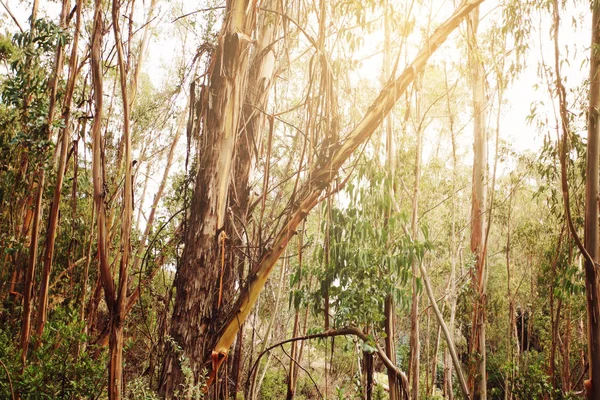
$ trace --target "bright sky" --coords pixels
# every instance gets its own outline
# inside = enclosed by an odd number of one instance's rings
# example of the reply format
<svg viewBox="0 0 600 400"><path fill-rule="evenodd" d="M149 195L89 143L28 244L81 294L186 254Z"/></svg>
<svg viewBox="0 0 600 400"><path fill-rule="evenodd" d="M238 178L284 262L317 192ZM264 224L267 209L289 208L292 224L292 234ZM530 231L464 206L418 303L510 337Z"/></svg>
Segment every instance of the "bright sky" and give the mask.
<svg viewBox="0 0 600 400"><path fill-rule="evenodd" d="M501 124L501 137L519 152L527 150L538 151L543 141L543 134L535 126L526 122L526 117L530 114L531 104L535 101L544 103L538 105L538 109L546 113L549 119L550 130L554 128L554 115L545 82L538 76L538 64L543 58L548 65L553 66L554 51L551 36L551 24L549 16L545 14L542 18L538 15L534 17L533 27L537 27L535 32L531 32L531 46L528 54L527 67L507 90L504 97L507 101L502 113ZM155 20L152 25L158 27L151 39L144 69L149 75L155 87L160 87L170 77L169 72L173 70L174 61L181 57L184 49L190 53L194 51L200 40L192 30L181 31L177 34L172 34L172 20L177 16L191 12L200 7L209 6L210 1L184 1L180 3L159 1ZM569 5L568 10L563 11L560 36L561 42L561 50L568 61L562 64L563 76L567 87L576 87L586 80L588 64L584 62L589 53L590 31L589 27L591 16L586 4L577 3L577 6ZM425 15L418 15L419 19L426 20L431 12L438 23L452 13L452 2L431 0L431 11L422 11ZM486 26L501 17L496 0L488 0L482 5L480 31L486 31ZM358 79L368 76L377 81L381 75L381 54L364 61ZM23 27L26 27L31 5L31 1L5 0ZM59 2L41 1L40 8L40 15L48 15L56 19L60 10ZM424 142L424 160L426 161L436 142L437 132L428 132ZM373 47L369 46L370 39L382 43L383 32L379 32L365 39L367 45L360 51L366 55L373 53ZM460 137L460 146L470 152L471 131L468 126ZM461 57L451 43L447 48L438 50L444 57L455 58ZM137 2L136 15L140 21L145 17L143 8L148 6L147 2ZM15 27L6 15L4 29ZM192 17L201 23L204 13L199 13ZM495 115L488 117L488 124L495 125ZM420 41L418 33L412 40ZM494 133L490 130L490 139L494 139ZM464 162L469 163L471 157L466 157ZM577 27L573 27L573 21L577 21ZM4 8L0 8L1 12L5 14ZM540 87L534 90L536 83ZM489 149L493 149L492 141ZM418 42L413 44L416 49Z"/></svg>

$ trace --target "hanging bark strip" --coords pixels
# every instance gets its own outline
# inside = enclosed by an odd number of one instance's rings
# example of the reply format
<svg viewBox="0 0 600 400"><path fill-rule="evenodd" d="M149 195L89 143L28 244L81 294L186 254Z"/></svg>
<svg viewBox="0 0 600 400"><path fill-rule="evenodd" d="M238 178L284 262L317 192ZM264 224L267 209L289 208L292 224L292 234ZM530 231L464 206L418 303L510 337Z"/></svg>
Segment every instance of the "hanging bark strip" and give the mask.
<svg viewBox="0 0 600 400"><path fill-rule="evenodd" d="M227 355L241 325L246 320L276 263L290 240L296 233L296 229L308 214L322 199L321 193L336 176L339 169L361 144L365 142L381 124L385 117L416 77L417 73L425 66L429 58L471 11L484 0L474 0L462 3L450 18L439 26L413 61L397 79L387 84L368 110L360 123L353 129L342 143L337 143L332 146L331 157L324 159L311 174L311 179L299 188L296 205L283 228L276 237L273 246L263 254L253 269L246 286L242 288L232 313L227 318L220 333L218 341L211 354L213 375Z"/></svg>

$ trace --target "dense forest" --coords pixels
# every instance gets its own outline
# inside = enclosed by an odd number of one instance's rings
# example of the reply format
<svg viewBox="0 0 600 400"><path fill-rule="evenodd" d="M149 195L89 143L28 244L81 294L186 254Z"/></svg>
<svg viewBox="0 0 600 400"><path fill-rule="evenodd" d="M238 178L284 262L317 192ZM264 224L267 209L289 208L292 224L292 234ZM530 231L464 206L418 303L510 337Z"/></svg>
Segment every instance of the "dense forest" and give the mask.
<svg viewBox="0 0 600 400"><path fill-rule="evenodd" d="M0 0L0 399L489 399L600 399L600 275L599 198L600 123L600 2L593 0L169 0Z"/></svg>

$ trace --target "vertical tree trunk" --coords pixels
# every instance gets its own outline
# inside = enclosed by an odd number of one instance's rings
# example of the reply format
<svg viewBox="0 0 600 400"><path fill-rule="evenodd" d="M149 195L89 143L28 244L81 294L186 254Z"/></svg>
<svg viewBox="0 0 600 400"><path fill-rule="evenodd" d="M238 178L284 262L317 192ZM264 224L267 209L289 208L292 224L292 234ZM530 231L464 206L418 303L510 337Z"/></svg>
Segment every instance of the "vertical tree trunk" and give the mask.
<svg viewBox="0 0 600 400"><path fill-rule="evenodd" d="M365 383L364 392L364 400L373 400L373 392L374 382L373 378L374 372L374 355L363 350L363 361L364 365L363 369L365 377L364 379ZM367 327L364 332L368 335L370 334L370 329Z"/></svg>
<svg viewBox="0 0 600 400"><path fill-rule="evenodd" d="M111 400L121 399L124 389L122 365L123 341L123 332L125 317L125 304L127 304L128 272L130 261L131 243L130 243L133 208L133 199L132 154L130 128L130 109L129 94L127 86L127 72L119 19L120 3L116 0L112 1L112 22L117 52L119 68L119 77L123 107L123 136L125 171L123 192L121 234L121 258L119 268L117 292L110 312L109 363L109 382L108 393Z"/></svg>
<svg viewBox="0 0 600 400"><path fill-rule="evenodd" d="M291 342L290 360L288 378L288 385L286 397L286 400L293 400L295 393L298 374L298 368L296 364L301 362L298 341ZM301 287L303 268L303 242L305 225L304 223L298 235L298 283L298 288ZM293 301L293 305L295 309L294 318L294 323L292 337L296 337L299 335L300 325L300 311L299 306Z"/></svg>
<svg viewBox="0 0 600 400"><path fill-rule="evenodd" d="M600 126L599 116L600 100L600 53L599 49L600 43L600 1L591 1L593 12L592 21L592 37L590 63L590 85L589 98L586 185L585 220L585 247L594 263L598 263L598 226L599 148ZM589 380L586 385L587 389L587 395L589 399L600 399L600 293L598 285L597 266L586 259L585 265L588 321L588 346L589 368Z"/></svg>
<svg viewBox="0 0 600 400"><path fill-rule="evenodd" d="M411 385L411 399L415 400L419 400L420 341L419 340L419 298L417 280L420 261L415 257L412 262L412 289L411 322L410 345L409 370L409 377ZM422 138L421 125L419 122L416 134L416 149L414 173L414 183L412 203L411 235L413 240L417 241L419 236L418 217L418 211L420 184L421 166ZM419 90L417 88L416 97L416 117L418 121L421 117L420 103L421 102ZM419 82L415 85L419 86Z"/></svg>
<svg viewBox="0 0 600 400"><path fill-rule="evenodd" d="M60 150L60 156L57 168L56 177L56 181L46 234L43 262L44 262L39 297L36 330L38 337L36 347L40 345L46 319L47 315L48 295L49 284L53 258L56 234L58 225L59 209L67 159L68 147L71 142L71 131L70 126L71 108L71 104L75 88L75 84L78 74L78 48L79 32L81 24L81 11L83 3L82 0L77 0L77 8L76 25L73 40L71 54L69 62L69 74L62 115L64 122ZM69 10L69 0L64 0L63 7L66 14Z"/></svg>
<svg viewBox="0 0 600 400"><path fill-rule="evenodd" d="M38 174L37 191L34 204L33 221L31 231L31 239L29 249L29 256L25 279L22 325L21 330L21 361L24 367L26 361L30 338L32 305L33 299L35 270L37 262L40 230L40 224L42 217L43 206L42 203L46 177L45 170L42 166L38 166L36 173ZM46 131L46 138L49 142L52 138L52 130L53 122L56 106L56 100L59 81L62 73L64 58L63 44L59 42L56 49L54 65L54 71L51 83L49 98L50 98ZM62 6L60 17L60 26L66 30L67 17L69 10L69 0L64 0ZM34 0L33 9L31 17L31 31L33 35L35 19L37 15L38 1Z"/></svg>
<svg viewBox="0 0 600 400"><path fill-rule="evenodd" d="M438 355L441 336L441 326L438 326L437 332L435 336L435 340L432 354L431 365L431 388L428 394L430 396L435 390L437 382L437 371ZM442 310L443 313L443 307Z"/></svg>
<svg viewBox="0 0 600 400"><path fill-rule="evenodd" d="M511 383L514 379L515 368L514 365L514 351L515 347L518 343L518 339L516 336L516 325L514 303L511 287L511 267L510 262L511 240L511 224L512 197L509 197L507 222L506 245L506 258L507 280L507 297L509 305L508 310L507 355L507 361L510 366L510 372L506 374L505 383L505 399L509 400L512 399L512 392Z"/></svg>
<svg viewBox="0 0 600 400"><path fill-rule="evenodd" d="M470 369L469 380L475 400L485 400L487 395L485 332L485 274L484 231L485 184L486 156L485 87L483 65L478 49L476 37L479 20L479 10L477 7L471 14L467 22L469 59L470 65L472 93L473 93L474 157L472 187L471 230L471 250L475 257L475 265L472 271L471 280L475 295L473 307L472 328L470 343L470 361L473 365Z"/></svg>
<svg viewBox="0 0 600 400"><path fill-rule="evenodd" d="M446 65L444 71L445 75L446 103L449 119L449 124L450 136L452 147L452 174L451 217L451 258L450 262L451 266L450 276L449 280L450 294L448 301L450 303L449 340L454 340L454 327L455 321L457 300L456 279L456 263L458 255L458 245L456 226L456 192L457 170L456 141L456 134L454 130L454 118L450 103L450 88L448 83ZM444 389L450 400L453 400L453 394L452 359L448 348L445 352Z"/></svg>
<svg viewBox="0 0 600 400"><path fill-rule="evenodd" d="M443 319L443 317L437 305L425 267L421 262L420 267L421 273L426 291L428 297L435 314L440 327L444 334L452 360L454 364L460 385L464 398L468 400L471 399L465 378L464 377L454 342L451 334Z"/></svg>
<svg viewBox="0 0 600 400"><path fill-rule="evenodd" d="M390 292L385 298L384 311L385 319L384 323L386 336L385 341L385 350L387 356L395 366L397 363L396 351L395 318L395 305L393 296ZM391 113L386 117L385 126L386 150L386 162L387 172L391 178L392 186L392 197L395 197L395 151L393 137L393 114ZM390 7L389 0L384 1L384 54L383 77L384 82L391 79L391 34ZM396 371L391 368L387 368L388 383L389 389L389 400L401 400L401 381L396 375ZM392 211L390 206L386 220L386 225Z"/></svg>
<svg viewBox="0 0 600 400"><path fill-rule="evenodd" d="M219 286L219 242L224 243L223 238L228 236L223 230L226 214L227 198L239 121L246 87L249 48L255 21L255 3L245 0L229 0L226 7L225 18L210 70L210 83L206 93L211 99L203 105L205 114L203 118L204 128L199 145L202 156L200 160L185 238L185 246L181 264L176 274L174 285L177 290L171 329L171 336L176 344L180 346L192 372L194 383L199 381L204 364L218 338L217 333L220 329L219 307L217 303ZM160 379L160 395L170 400L185 381L179 360L182 355L172 346L167 351Z"/></svg>

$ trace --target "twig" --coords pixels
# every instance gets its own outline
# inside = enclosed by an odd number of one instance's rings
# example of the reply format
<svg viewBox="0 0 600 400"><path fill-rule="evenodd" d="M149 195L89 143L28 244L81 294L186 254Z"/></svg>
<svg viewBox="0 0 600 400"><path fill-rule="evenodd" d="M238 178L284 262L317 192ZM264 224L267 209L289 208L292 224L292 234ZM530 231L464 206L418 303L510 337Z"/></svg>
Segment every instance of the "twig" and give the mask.
<svg viewBox="0 0 600 400"><path fill-rule="evenodd" d="M7 5L3 0L0 0L0 2L10 16L13 20L22 33L24 33L24 31L18 20L16 18Z"/></svg>
<svg viewBox="0 0 600 400"><path fill-rule="evenodd" d="M185 18L189 16L197 13L204 12L212 11L227 8L224 6L217 6L219 7L215 7L200 9L184 14L178 17L171 21L171 23L173 23L181 19Z"/></svg>
<svg viewBox="0 0 600 400"><path fill-rule="evenodd" d="M13 388L12 380L11 379L10 374L5 364L0 359L0 363L5 371L8 379L11 392L12 400L15 400L15 394Z"/></svg>

